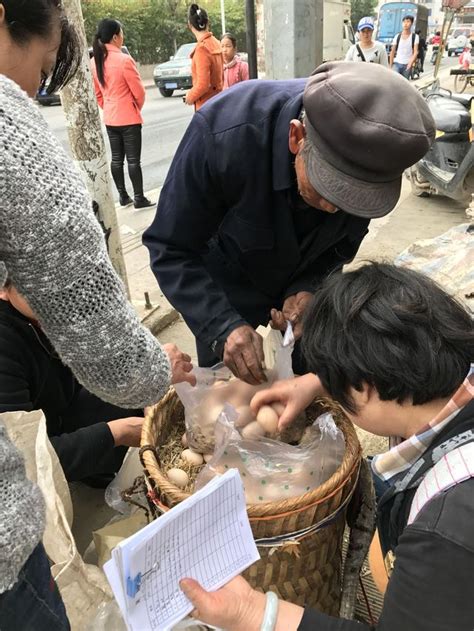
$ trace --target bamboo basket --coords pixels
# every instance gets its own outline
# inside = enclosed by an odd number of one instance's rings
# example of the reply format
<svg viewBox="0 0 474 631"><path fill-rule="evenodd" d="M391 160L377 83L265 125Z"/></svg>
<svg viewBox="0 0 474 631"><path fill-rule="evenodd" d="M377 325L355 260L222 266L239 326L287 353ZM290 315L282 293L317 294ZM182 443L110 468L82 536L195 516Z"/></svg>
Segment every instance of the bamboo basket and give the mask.
<svg viewBox="0 0 474 631"><path fill-rule="evenodd" d="M342 546L347 506L357 484L361 455L360 444L351 422L346 418L341 409L332 402L319 400L307 412L311 421L324 411L331 411L345 438L346 452L341 466L324 484L305 494L280 501L248 505L247 510L253 534L262 557L243 574L253 587L262 591L272 590L281 598L297 604L314 607L330 615L338 616L341 598L342 574ZM140 454L149 491L149 499L160 514L187 498L190 494L170 483L160 465L160 448L178 424L184 432L184 408L172 387L162 400L147 411L142 432ZM313 527L307 534L300 532ZM298 533L297 538L291 533Z"/></svg>

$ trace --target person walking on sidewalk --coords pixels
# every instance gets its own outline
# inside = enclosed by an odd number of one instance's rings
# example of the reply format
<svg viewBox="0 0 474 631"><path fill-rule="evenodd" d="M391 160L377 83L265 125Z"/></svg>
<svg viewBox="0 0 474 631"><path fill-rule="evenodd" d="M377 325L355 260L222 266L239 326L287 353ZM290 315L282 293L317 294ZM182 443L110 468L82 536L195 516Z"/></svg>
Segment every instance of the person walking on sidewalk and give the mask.
<svg viewBox="0 0 474 631"><path fill-rule="evenodd" d="M196 4L192 4L189 9L188 16L188 26L198 42L191 55L192 63L192 81L193 87L188 92L185 98L185 104L194 105L196 111L200 109L207 101L222 91L224 82L223 73L223 58L220 43L209 30L209 20L207 12Z"/></svg>
<svg viewBox="0 0 474 631"><path fill-rule="evenodd" d="M249 68L247 63L241 59L237 52L237 42L235 37L229 33L225 33L221 39L221 46L224 63L224 90L238 83L249 79Z"/></svg>
<svg viewBox="0 0 474 631"><path fill-rule="evenodd" d="M367 62L380 64L388 68L388 59L385 47L382 43L372 39L375 26L373 18L369 16L360 19L357 30L360 38L358 43L352 45L346 54L345 61Z"/></svg>
<svg viewBox="0 0 474 631"><path fill-rule="evenodd" d="M411 33L414 20L413 15L406 15L402 22L403 30L394 37L390 54L390 67L403 76L408 79L410 76L411 70L418 56L419 40L419 36L415 33Z"/></svg>
<svg viewBox="0 0 474 631"><path fill-rule="evenodd" d="M152 206L152 202L144 196L141 164L142 130L143 119L141 113L145 100L145 89L133 58L120 50L125 40L121 24L117 20L105 18L99 24L94 38L92 70L97 101L104 113L104 122L109 138L112 156L111 165L112 176L119 194L120 206L126 206L133 203L136 209ZM130 198L126 189L124 174L124 158L127 158L128 171L134 193L134 200Z"/></svg>
<svg viewBox="0 0 474 631"><path fill-rule="evenodd" d="M222 360L236 375L252 384L263 381L263 341L254 328L269 321L274 310L283 310L282 326L290 319L298 337L305 308L322 279L352 260L368 230L370 219L388 214L398 202L403 171L427 153L435 134L435 125L426 102L405 80L377 64L360 64L342 61L321 64L309 79L242 82L214 98L193 117L175 155L162 190L154 222L144 233L144 243L149 249L152 269L163 293L184 318L196 337L199 365L208 367ZM294 372L301 370L295 355ZM393 107L399 101L404 107Z"/></svg>

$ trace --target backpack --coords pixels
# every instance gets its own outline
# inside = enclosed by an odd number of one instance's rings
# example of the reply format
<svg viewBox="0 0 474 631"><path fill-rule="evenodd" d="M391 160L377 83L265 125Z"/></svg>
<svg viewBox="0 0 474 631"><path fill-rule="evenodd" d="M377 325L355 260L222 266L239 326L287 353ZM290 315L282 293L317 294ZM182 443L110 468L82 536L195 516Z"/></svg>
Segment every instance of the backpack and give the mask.
<svg viewBox="0 0 474 631"><path fill-rule="evenodd" d="M397 53L401 37L401 33L399 33L397 37L395 49L395 54ZM416 37L416 33L412 33L412 45L411 47L413 52L415 44Z"/></svg>

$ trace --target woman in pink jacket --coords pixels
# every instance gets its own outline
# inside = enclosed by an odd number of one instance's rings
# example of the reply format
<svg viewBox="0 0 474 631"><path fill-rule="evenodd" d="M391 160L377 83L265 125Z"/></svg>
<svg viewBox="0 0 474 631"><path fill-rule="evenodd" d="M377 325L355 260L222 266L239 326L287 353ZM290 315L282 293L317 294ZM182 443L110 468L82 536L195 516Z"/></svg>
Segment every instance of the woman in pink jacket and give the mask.
<svg viewBox="0 0 474 631"><path fill-rule="evenodd" d="M125 206L132 203L125 186L124 173L124 158L127 158L128 170L134 193L134 207L138 209L154 205L143 194L143 179L141 167L141 149L142 141L141 130L143 121L141 112L145 99L145 90L134 60L127 54L123 53L121 49L124 39L122 27L118 20L104 19L99 23L93 44L94 58L92 68L95 90L99 106L103 109L104 120L109 138L112 153L111 172L118 191L121 205Z"/></svg>
<svg viewBox="0 0 474 631"><path fill-rule="evenodd" d="M236 38L229 33L225 33L221 39L221 46L224 62L224 90L239 82L249 79L249 71L248 64L241 59L237 53L237 47Z"/></svg>

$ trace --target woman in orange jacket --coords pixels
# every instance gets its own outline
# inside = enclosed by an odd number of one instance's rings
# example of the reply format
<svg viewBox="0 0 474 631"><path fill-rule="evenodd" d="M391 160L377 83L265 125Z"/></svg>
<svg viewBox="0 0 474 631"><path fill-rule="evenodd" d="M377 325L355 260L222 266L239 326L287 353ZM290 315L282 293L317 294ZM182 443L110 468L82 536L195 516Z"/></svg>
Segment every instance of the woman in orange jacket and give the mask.
<svg viewBox="0 0 474 631"><path fill-rule="evenodd" d="M185 102L189 105L194 105L196 112L208 100L223 90L223 60L220 43L209 30L209 21L207 12L196 4L192 4L189 9L188 16L188 26L197 40L197 45L191 54L192 62L192 78L193 88L186 94Z"/></svg>
<svg viewBox="0 0 474 631"><path fill-rule="evenodd" d="M145 101L145 89L133 58L121 50L124 39L121 23L116 20L107 18L100 21L93 43L94 58L92 68L95 90L99 106L103 109L105 124L109 138L112 156L111 165L112 176L119 194L120 204L125 206L133 202L136 209L154 205L143 194L143 179L141 167L141 153L142 139L141 130L143 121L141 111ZM134 191L134 200L130 198L126 189L124 177L124 161L126 155L129 175Z"/></svg>

